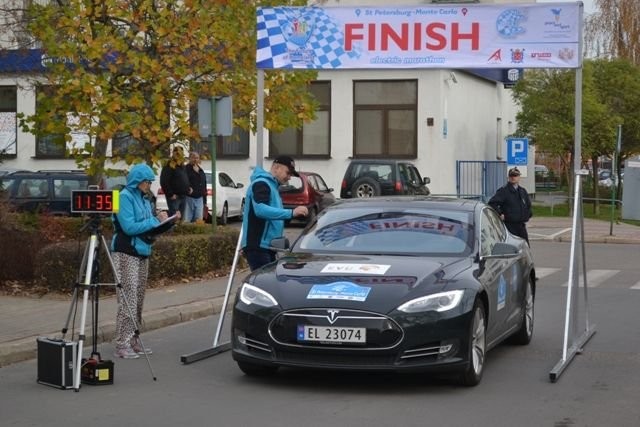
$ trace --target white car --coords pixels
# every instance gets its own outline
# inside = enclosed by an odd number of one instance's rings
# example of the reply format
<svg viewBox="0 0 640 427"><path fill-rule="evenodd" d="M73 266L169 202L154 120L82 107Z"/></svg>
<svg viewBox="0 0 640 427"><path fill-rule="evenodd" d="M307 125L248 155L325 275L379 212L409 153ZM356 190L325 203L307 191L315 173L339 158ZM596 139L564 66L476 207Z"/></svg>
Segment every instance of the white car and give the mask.
<svg viewBox="0 0 640 427"><path fill-rule="evenodd" d="M227 224L230 217L243 217L245 191L243 183L235 183L231 177L226 173L222 171L217 171L218 178L216 188L216 215L219 224ZM207 181L207 206L211 210L213 200L211 180L211 170L204 170ZM166 199L161 187L157 190L156 207L157 210L168 210Z"/></svg>

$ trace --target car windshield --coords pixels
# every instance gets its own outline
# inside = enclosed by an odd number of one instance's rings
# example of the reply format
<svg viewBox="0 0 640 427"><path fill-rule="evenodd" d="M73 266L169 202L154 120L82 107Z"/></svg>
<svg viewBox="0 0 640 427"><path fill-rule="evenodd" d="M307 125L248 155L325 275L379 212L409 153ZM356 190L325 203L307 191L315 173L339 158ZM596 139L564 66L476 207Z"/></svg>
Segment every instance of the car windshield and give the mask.
<svg viewBox="0 0 640 427"><path fill-rule="evenodd" d="M471 222L471 214L467 212L424 209L394 209L380 212L380 208L357 208L329 209L320 217L315 225L304 232L292 249L299 252L328 253L409 255L424 256L460 256L469 254L473 247L473 226Z"/></svg>

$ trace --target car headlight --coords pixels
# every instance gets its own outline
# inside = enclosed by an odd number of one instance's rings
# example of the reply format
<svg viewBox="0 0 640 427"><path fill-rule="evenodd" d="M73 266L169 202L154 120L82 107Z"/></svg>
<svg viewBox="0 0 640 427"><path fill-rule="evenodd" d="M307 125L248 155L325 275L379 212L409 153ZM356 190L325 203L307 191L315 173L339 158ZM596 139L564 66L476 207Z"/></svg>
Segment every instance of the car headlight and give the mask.
<svg viewBox="0 0 640 427"><path fill-rule="evenodd" d="M408 313L412 313L428 311L433 311L442 312L455 308L460 302L464 292L463 290L454 290L456 291L451 291L434 294L414 299L405 303L398 307L398 310Z"/></svg>
<svg viewBox="0 0 640 427"><path fill-rule="evenodd" d="M266 307L270 307L275 306L278 304L274 297L267 292L259 288L246 283L244 283L241 289L240 294L240 300L244 303L248 305L254 304Z"/></svg>

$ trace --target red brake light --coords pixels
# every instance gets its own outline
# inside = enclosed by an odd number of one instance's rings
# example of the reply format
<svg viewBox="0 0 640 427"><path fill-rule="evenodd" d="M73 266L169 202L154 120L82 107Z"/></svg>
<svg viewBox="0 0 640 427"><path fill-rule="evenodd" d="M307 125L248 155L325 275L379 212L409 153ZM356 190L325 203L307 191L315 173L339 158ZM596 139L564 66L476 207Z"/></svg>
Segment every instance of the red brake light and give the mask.
<svg viewBox="0 0 640 427"><path fill-rule="evenodd" d="M395 191L400 192L402 192L402 188L403 189L401 181L396 181L395 184Z"/></svg>
<svg viewBox="0 0 640 427"><path fill-rule="evenodd" d="M207 195L209 196L213 196L213 190L210 188L208 188L207 191Z"/></svg>
<svg viewBox="0 0 640 427"><path fill-rule="evenodd" d="M164 195L164 192L162 188L159 188L158 191L158 195Z"/></svg>
<svg viewBox="0 0 640 427"><path fill-rule="evenodd" d="M347 187L347 183L346 180L343 179L341 184L341 188L344 189L348 188Z"/></svg>

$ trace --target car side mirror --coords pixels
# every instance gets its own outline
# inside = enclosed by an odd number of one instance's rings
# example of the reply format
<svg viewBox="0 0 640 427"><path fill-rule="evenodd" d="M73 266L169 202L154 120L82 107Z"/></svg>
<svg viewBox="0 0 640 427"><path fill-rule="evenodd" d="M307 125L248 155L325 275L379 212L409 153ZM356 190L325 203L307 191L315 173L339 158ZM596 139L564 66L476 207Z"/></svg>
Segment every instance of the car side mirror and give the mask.
<svg viewBox="0 0 640 427"><path fill-rule="evenodd" d="M332 187L328 188L327 192L331 193L332 192L334 191L334 188L330 188Z"/></svg>
<svg viewBox="0 0 640 427"><path fill-rule="evenodd" d="M241 183L236 183L236 188L239 189L244 187L245 186Z"/></svg>
<svg viewBox="0 0 640 427"><path fill-rule="evenodd" d="M287 237L280 237L278 238L272 239L270 245L271 249L275 250L276 251L285 251L289 249L290 247L290 243Z"/></svg>
<svg viewBox="0 0 640 427"><path fill-rule="evenodd" d="M424 176L423 181L425 185L430 184L431 181L429 177L425 177Z"/></svg>

